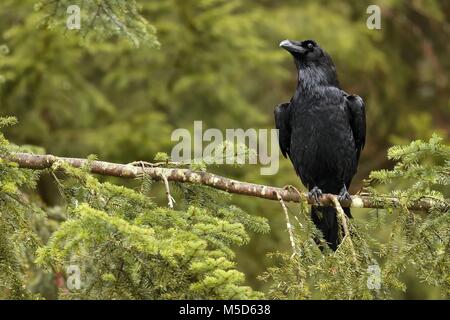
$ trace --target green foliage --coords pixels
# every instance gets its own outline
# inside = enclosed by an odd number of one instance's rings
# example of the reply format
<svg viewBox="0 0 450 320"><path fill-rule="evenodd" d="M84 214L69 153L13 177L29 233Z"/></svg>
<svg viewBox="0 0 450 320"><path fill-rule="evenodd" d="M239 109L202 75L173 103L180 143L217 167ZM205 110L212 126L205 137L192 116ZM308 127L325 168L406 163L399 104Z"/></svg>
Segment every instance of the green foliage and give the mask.
<svg viewBox="0 0 450 320"><path fill-rule="evenodd" d="M442 143L443 139L434 134L428 142L417 140L406 146L394 146L388 152L388 158L398 161L393 170L372 172L370 178L383 185L394 183L396 187L391 191L391 195L400 198L401 205L394 223L390 239L390 244L380 246L380 252L386 261L385 271L388 276L395 275L409 265L413 265L417 272L418 278L425 283L441 288L441 292L444 297L450 298L450 242L450 191L449 187L450 165L450 147ZM432 205L428 215L424 216L415 214L406 208L411 202L428 199Z"/></svg>
<svg viewBox="0 0 450 320"><path fill-rule="evenodd" d="M297 251L292 256L282 253L273 256L278 260L276 267L271 267L260 279L271 282L269 297L280 299L329 298L336 299L363 299L392 298L397 290L406 291L408 286L401 280L406 268L412 268L421 281L431 286L439 288L442 297L450 298L450 209L448 181L450 148L442 143L442 138L435 135L427 142L415 141L406 146L393 146L388 153L389 158L398 161L393 170L384 170L372 172L371 177L381 188L392 187L390 195L400 198L400 208L387 211L393 220L389 236L383 242L371 236L370 229L386 227L385 210L373 210L371 223L363 223L355 219L350 221L351 243L346 237L335 253L328 250L321 252L313 240L316 236L316 229L306 213L305 206L301 206L300 212L295 217L297 222L295 243ZM422 199L429 199L432 206L429 212L421 215L407 209L407 204ZM382 195L372 186L366 190L380 202L387 204L387 195ZM380 268L380 288L371 287L374 268ZM440 186L445 187L444 193L439 191ZM354 248L357 259L352 259Z"/></svg>
<svg viewBox="0 0 450 320"><path fill-rule="evenodd" d="M397 162L392 170L383 170L371 172L370 179L379 183L396 183L397 186L403 189L400 191L394 191L393 195L409 201L415 201L424 198L430 198L436 201L444 201L444 197L450 197L448 188L450 181L450 148L444 144L442 138L434 134L427 144L419 139L406 146L395 146L389 149L388 154L388 158ZM436 189L446 193L435 192L434 189Z"/></svg>
<svg viewBox="0 0 450 320"><path fill-rule="evenodd" d="M151 47L158 47L159 43L155 37L156 30L140 13L140 7L135 0L103 0L99 1L89 0L80 0L76 1L70 0L42 0L34 4L34 9L45 13L41 22L43 27L49 30L54 29L67 32L67 23L74 11L69 10L71 6L77 6L80 10L80 27L73 29L68 32L75 32L84 39L92 42L96 40L103 40L118 37L123 37L129 39L134 46L138 47L142 44Z"/></svg>
<svg viewBox="0 0 450 320"><path fill-rule="evenodd" d="M78 266L82 282L81 289L60 290L60 298L103 299L238 299L261 298L263 294L243 285L244 275L235 269L233 246L245 245L250 239L247 230L268 233L268 225L265 219L251 216L235 206L228 204L231 195L199 185L173 184L184 200L178 211L157 206L144 194L125 187L99 181L88 172L89 164L81 169L76 169L61 161L55 162L50 170L66 203L62 222L43 246L35 228L35 215L42 216L43 211L25 200L22 189L34 189L37 176L28 170L19 169L16 164L7 160L12 151L20 150L1 137L1 219L0 258L4 287L0 293L7 298L23 298L32 297L25 271L33 261L26 255L36 256L37 266L62 275L69 266ZM407 146L396 146L389 149L388 156L398 161L394 169L373 172L371 178L382 188L390 185L395 178L395 186L409 186L403 190L393 189L390 195L400 198L400 208L388 211L394 222L387 241L379 241L371 236L370 229L379 227L386 213L373 212L371 224L356 220L348 221L350 234L342 237L342 243L335 253L325 247L321 250L315 241L320 235L308 215L307 205L303 202L295 217L295 252L291 255L284 253L271 254L276 263L259 278L269 283L268 297L276 299L308 299L312 298L343 299L368 299L391 298L396 290L406 291L407 287L401 278L407 267L412 266L421 281L440 289L442 295L448 298L450 294L449 252L450 232L448 189L443 194L434 186L449 186L446 178L449 168L449 149L438 136L433 136L428 142L416 141ZM426 214L420 215L406 209L411 202L428 198L432 207ZM388 198L372 186L366 190L376 199L387 206ZM380 287L370 287L370 283L380 280ZM370 271L380 267L379 278ZM1 123L13 123L15 119L2 119Z"/></svg>
<svg viewBox="0 0 450 320"><path fill-rule="evenodd" d="M23 256L29 247L36 251L36 263L51 272L64 274L69 266L77 266L81 272L82 285L80 290L60 291L60 298L107 299L242 299L262 298L262 294L243 285L244 275L235 269L233 246L240 246L250 241L246 229L257 231L268 231L267 221L253 217L236 208L215 200L214 191L200 186L198 192L208 192L211 197L208 202L198 203L187 196L185 210L176 211L156 206L148 196L125 187L106 182L102 183L88 173L89 165L81 169L76 169L63 162L55 162L50 170L66 203L62 223L50 237L45 245L41 245L33 226L34 216L43 212L19 199L23 188L34 189L37 175L29 170L19 169L15 163L6 161L13 149L1 135L0 173L1 235L0 240L1 296L8 298L23 298L31 296L24 276L26 263ZM1 123L12 123L14 119L2 119Z"/></svg>
<svg viewBox="0 0 450 320"><path fill-rule="evenodd" d="M155 155L154 160L157 161L168 161L169 159L169 155L168 157L167 153L161 152L159 152Z"/></svg>
<svg viewBox="0 0 450 320"><path fill-rule="evenodd" d="M222 208L224 213L217 217L205 206L201 208L189 203L186 211L175 211L155 206L148 197L126 188L113 185L109 183L100 183L90 175L80 170L72 168L61 162L51 168L59 173L62 169L66 178L60 185L62 191L68 200L68 219L49 240L48 245L38 251L38 263L59 270L70 264L82 266L82 273L87 276L81 292L70 293L69 297L93 298L196 299L200 298L241 299L261 297L261 295L241 285L245 277L234 269L232 245L242 245L249 241L243 224L238 222L227 212L234 209Z"/></svg>
<svg viewBox="0 0 450 320"><path fill-rule="evenodd" d="M21 190L35 187L35 184L38 177L37 173L29 170L23 170L18 168L17 164L6 160L7 159L11 149L18 150L20 149L10 145L0 131L0 299L13 298L18 299L31 298L32 294L26 289L25 284L27 281L27 273L30 269L28 264L30 259L40 242L36 234L33 223L38 217L44 214L40 208L33 204L28 204L27 197ZM0 128L6 125L12 125L17 121L13 118L0 118Z"/></svg>

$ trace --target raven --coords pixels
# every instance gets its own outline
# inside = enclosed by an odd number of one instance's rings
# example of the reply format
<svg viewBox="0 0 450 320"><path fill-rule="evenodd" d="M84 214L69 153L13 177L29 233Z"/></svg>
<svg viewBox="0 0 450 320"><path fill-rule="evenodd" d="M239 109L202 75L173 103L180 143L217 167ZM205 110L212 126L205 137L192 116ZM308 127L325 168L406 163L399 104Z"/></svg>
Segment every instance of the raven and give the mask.
<svg viewBox="0 0 450 320"><path fill-rule="evenodd" d="M318 204L322 193L338 194L339 200L350 199L348 191L351 181L356 172L361 151L365 143L366 127L365 106L362 98L356 95L350 95L340 89L335 66L330 56L313 40L298 41L284 40L279 45L292 55L297 69L298 81L295 92L289 103L283 103L277 106L274 111L276 127L279 131L279 143L282 154L290 159L297 174L309 191L309 196ZM312 206L311 217L331 249L336 250L339 243L339 228L335 207ZM350 208L344 208L346 215L351 218Z"/></svg>

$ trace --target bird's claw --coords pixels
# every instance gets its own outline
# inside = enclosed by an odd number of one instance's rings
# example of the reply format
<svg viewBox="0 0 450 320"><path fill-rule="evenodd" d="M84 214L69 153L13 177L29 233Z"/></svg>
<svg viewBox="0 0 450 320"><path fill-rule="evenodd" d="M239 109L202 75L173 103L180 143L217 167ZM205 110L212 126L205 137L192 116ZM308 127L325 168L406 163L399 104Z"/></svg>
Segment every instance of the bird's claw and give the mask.
<svg viewBox="0 0 450 320"><path fill-rule="evenodd" d="M320 202L320 198L321 198L323 194L321 190L316 186L308 192L308 195L309 199L313 200L316 204L319 204Z"/></svg>
<svg viewBox="0 0 450 320"><path fill-rule="evenodd" d="M351 196L348 192L346 186L344 185L340 192L338 196L338 200L341 201L346 201L351 200Z"/></svg>

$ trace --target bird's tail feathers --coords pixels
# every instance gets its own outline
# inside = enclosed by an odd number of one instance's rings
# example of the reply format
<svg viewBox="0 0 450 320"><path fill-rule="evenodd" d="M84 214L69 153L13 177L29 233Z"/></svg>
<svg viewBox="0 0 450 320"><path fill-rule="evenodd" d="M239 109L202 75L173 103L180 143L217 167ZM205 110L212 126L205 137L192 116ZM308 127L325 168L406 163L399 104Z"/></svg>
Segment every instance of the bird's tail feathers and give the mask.
<svg viewBox="0 0 450 320"><path fill-rule="evenodd" d="M316 226L322 233L325 240L333 251L335 251L340 243L339 232L340 224L337 218L337 213L335 208L331 207L316 206L312 206L311 213L311 217L313 221ZM350 208L343 208L346 215L351 218L351 213Z"/></svg>

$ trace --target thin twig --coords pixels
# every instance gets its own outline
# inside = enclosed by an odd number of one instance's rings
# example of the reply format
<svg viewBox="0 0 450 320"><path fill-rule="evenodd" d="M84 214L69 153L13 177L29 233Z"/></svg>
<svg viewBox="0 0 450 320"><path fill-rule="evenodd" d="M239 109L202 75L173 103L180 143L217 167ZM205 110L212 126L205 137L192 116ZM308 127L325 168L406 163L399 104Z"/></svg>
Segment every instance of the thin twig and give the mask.
<svg viewBox="0 0 450 320"><path fill-rule="evenodd" d="M343 228L344 234L344 236L342 240L342 244L344 241L348 241L352 252L352 255L353 261L356 265L357 261L357 257L351 237L348 226L348 222L347 217L337 197L338 196L333 195L330 197L335 207L337 212L338 218Z"/></svg>
<svg viewBox="0 0 450 320"><path fill-rule="evenodd" d="M280 203L285 215L286 222L287 228L289 235L290 242L292 249L293 253L291 257L292 258L297 252L294 237L294 233L292 224L291 224L287 208L282 198L279 193L277 193L277 197Z"/></svg>
<svg viewBox="0 0 450 320"><path fill-rule="evenodd" d="M155 162L155 163L144 161L134 161L130 163L127 164L130 165L144 167L165 167L169 166L178 167L189 166L192 164L187 162L186 163L180 162L167 161Z"/></svg>
<svg viewBox="0 0 450 320"><path fill-rule="evenodd" d="M168 206L170 209L174 209L174 205L175 201L173 197L171 196L169 184L168 180L165 174L163 173L160 174L160 175L163 181L165 186L166 194L168 201Z"/></svg>

